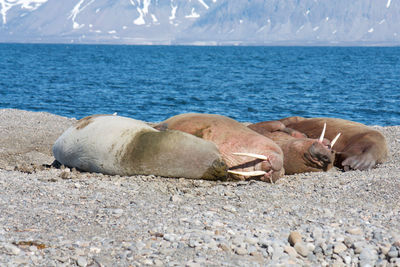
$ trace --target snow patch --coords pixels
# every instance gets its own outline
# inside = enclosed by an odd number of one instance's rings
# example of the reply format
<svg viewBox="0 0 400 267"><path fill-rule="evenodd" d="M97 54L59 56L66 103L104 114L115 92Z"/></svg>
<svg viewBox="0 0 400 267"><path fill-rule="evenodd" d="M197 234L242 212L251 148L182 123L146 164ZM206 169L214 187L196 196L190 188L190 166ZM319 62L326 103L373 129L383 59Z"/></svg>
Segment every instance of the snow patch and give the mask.
<svg viewBox="0 0 400 267"><path fill-rule="evenodd" d="M100 12L101 9L99 8L97 8L95 12L96 12L96 14Z"/></svg>
<svg viewBox="0 0 400 267"><path fill-rule="evenodd" d="M370 28L368 31L368 33L370 33L374 32L374 28Z"/></svg>
<svg viewBox="0 0 400 267"><path fill-rule="evenodd" d="M305 14L305 15L309 15L310 11L309 9L308 9Z"/></svg>
<svg viewBox="0 0 400 267"><path fill-rule="evenodd" d="M128 28L125 24L122 28L124 30L126 30Z"/></svg>
<svg viewBox="0 0 400 267"><path fill-rule="evenodd" d="M385 21L385 19L382 19L379 23L380 25L384 23Z"/></svg>
<svg viewBox="0 0 400 267"><path fill-rule="evenodd" d="M267 25L265 25L261 27L255 32L258 33L265 29Z"/></svg>
<svg viewBox="0 0 400 267"><path fill-rule="evenodd" d="M153 22L154 23L158 23L158 20L154 14L151 14L151 15Z"/></svg>
<svg viewBox="0 0 400 267"><path fill-rule="evenodd" d="M207 9L209 9L209 6L202 0L197 0Z"/></svg>
<svg viewBox="0 0 400 267"><path fill-rule="evenodd" d="M138 0L138 5L137 10L139 14L139 17L136 19L135 19L133 23L137 25L143 25L145 24L144 15L145 17L148 13L148 9L151 2L151 0L143 0L142 6L144 7L142 8L140 8L141 2L141 0Z"/></svg>
<svg viewBox="0 0 400 267"><path fill-rule="evenodd" d="M109 34L113 34L118 33L114 30L112 30L108 31Z"/></svg>
<svg viewBox="0 0 400 267"><path fill-rule="evenodd" d="M304 25L300 26L298 30L295 32L298 33L304 28Z"/></svg>
<svg viewBox="0 0 400 267"><path fill-rule="evenodd" d="M330 21L328 20L331 18L327 17L325 19L326 21Z"/></svg>
<svg viewBox="0 0 400 267"><path fill-rule="evenodd" d="M1 8L0 13L2 17L3 24L7 24L7 12L14 6L20 5L22 9L26 9L30 11L36 10L38 8L44 3L45 3L49 0L0 0L0 6Z"/></svg>
<svg viewBox="0 0 400 267"><path fill-rule="evenodd" d="M386 6L386 8L389 8L391 4L391 0L388 0Z"/></svg>
<svg viewBox="0 0 400 267"><path fill-rule="evenodd" d="M78 14L91 4L95 1L94 0L90 0L87 4L83 3L87 0L80 0L78 4L76 5L75 5L70 14L68 17L68 19L72 18L71 19L73 23L73 29L79 29L85 26L83 25L85 24L80 24L76 22L76 18Z"/></svg>
<svg viewBox="0 0 400 267"><path fill-rule="evenodd" d="M192 8L191 13L190 15L186 15L185 18L198 18L201 16L199 14L195 12L195 8Z"/></svg>
<svg viewBox="0 0 400 267"><path fill-rule="evenodd" d="M317 26L313 28L313 31L317 31L319 28L319 26Z"/></svg>
<svg viewBox="0 0 400 267"><path fill-rule="evenodd" d="M169 20L174 20L176 17L176 13L178 6L173 6L171 3L171 17L170 15Z"/></svg>
<svg viewBox="0 0 400 267"><path fill-rule="evenodd" d="M337 32L337 30L335 30L331 33L334 34L338 33Z"/></svg>

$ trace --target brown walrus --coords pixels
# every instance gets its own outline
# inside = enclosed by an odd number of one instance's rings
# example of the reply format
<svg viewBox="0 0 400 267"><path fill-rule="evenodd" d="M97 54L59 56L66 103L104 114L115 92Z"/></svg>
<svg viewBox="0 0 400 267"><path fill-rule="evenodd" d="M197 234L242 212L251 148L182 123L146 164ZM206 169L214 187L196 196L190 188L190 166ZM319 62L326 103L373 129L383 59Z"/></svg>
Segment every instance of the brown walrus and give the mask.
<svg viewBox="0 0 400 267"><path fill-rule="evenodd" d="M230 118L220 115L191 113L189 114L183 114L172 117L154 127L159 130L168 129L178 130L186 132L210 141L216 144L225 162L230 167L228 171L233 178L240 179L245 179L248 177L259 177L260 180L274 182L283 175L283 154L281 148L270 139L251 130L244 125Z"/></svg>
<svg viewBox="0 0 400 267"><path fill-rule="evenodd" d="M332 145L328 140L324 139L324 129L319 139L312 139L308 138L302 133L286 127L281 121L267 121L259 123L248 125L249 128L271 139L281 147L284 155L284 164L285 174L291 174L307 172L327 171L332 168L335 156L335 152L330 149Z"/></svg>
<svg viewBox="0 0 400 267"><path fill-rule="evenodd" d="M306 134L309 138L316 138L320 129L324 123L327 123L326 137L329 139L333 138L337 132L341 132L342 134L335 146L336 154L334 165L345 170L355 169L362 170L369 169L385 161L388 155L388 151L385 137L379 132L363 124L342 119L332 118L305 118L296 116L282 119L280 120L285 126L299 131Z"/></svg>

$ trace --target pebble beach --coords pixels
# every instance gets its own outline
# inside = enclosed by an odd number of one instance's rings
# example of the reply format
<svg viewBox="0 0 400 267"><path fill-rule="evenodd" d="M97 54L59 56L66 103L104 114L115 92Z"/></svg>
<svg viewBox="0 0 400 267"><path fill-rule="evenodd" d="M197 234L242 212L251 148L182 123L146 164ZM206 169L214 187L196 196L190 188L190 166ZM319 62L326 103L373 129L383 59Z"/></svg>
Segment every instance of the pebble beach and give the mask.
<svg viewBox="0 0 400 267"><path fill-rule="evenodd" d="M389 158L385 163L371 170L343 172L335 168L328 172L287 175L274 184L257 181L209 181L149 176L111 176L94 173L86 173L63 167L57 168L51 166L54 159L51 153L51 147L60 134L77 120L47 113L8 109L0 109L0 266L284 266L400 266L400 126L371 126L382 132L386 137L389 149Z"/></svg>

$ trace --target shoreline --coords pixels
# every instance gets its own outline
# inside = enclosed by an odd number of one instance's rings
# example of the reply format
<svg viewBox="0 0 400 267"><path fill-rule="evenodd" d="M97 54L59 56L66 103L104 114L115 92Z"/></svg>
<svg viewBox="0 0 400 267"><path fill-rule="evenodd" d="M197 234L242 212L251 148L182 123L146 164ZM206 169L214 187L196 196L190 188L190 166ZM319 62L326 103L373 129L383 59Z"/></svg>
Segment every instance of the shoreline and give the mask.
<svg viewBox="0 0 400 267"><path fill-rule="evenodd" d="M6 265L26 264L31 265L124 266L156 265L161 266L200 266L217 265L234 266L291 265L355 265L360 264L400 266L400 126L372 126L384 134L388 142L389 156L387 162L372 170L343 172L336 169L323 173L308 173L283 176L275 185L257 181L231 182L192 180L139 175L130 177L113 176L91 173L80 173L68 168L62 169L39 167L52 162L51 146L59 135L76 120L43 112L33 112L11 109L0 109L0 116L0 224L0 263ZM288 236L297 237L298 242L292 247L288 241Z"/></svg>

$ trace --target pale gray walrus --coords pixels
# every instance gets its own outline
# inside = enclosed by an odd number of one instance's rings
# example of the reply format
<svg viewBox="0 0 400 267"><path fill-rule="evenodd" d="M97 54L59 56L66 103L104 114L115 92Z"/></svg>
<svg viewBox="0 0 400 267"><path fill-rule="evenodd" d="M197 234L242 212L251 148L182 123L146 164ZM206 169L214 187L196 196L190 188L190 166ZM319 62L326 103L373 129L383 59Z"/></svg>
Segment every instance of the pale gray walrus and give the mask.
<svg viewBox="0 0 400 267"><path fill-rule="evenodd" d="M308 138L303 134L295 130L287 128L281 121L266 121L249 125L247 126L251 129L271 139L281 147L284 155L284 164L285 174L292 174L308 172L317 172L330 170L333 166L335 154L332 148L340 134L338 134L337 138L331 142L324 137L326 126L325 124L321 134L318 139L314 139Z"/></svg>
<svg viewBox="0 0 400 267"><path fill-rule="evenodd" d="M311 138L316 138L320 129L325 122L327 124L326 137L329 139L333 138L337 132L341 132L342 134L335 145L336 154L334 166L346 170L356 169L363 170L372 168L378 164L385 162L388 156L388 150L385 138L380 132L360 123L336 118L305 118L296 116L285 118L280 120L285 126L299 131Z"/></svg>
<svg viewBox="0 0 400 267"><path fill-rule="evenodd" d="M283 166L283 156L282 151L278 145L268 138L251 130L244 125L230 118L221 115L209 114L190 113L188 114L181 114L170 118L154 127L159 130L170 129L183 131L213 142L216 144L224 160L229 168L228 172L233 179L243 179L254 178L269 182L273 182L280 178L284 173Z"/></svg>
<svg viewBox="0 0 400 267"><path fill-rule="evenodd" d="M57 161L67 166L90 172L96 172L113 175L157 175L167 177L180 177L196 179L223 179L227 177L227 167L214 143L202 139L180 131L172 131L160 132L141 121L119 116L107 115L94 115L79 120L76 124L65 131L56 141L53 147L53 154Z"/></svg>

